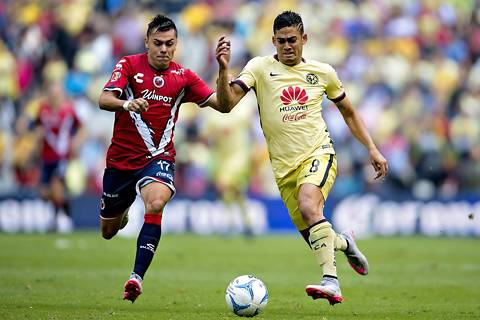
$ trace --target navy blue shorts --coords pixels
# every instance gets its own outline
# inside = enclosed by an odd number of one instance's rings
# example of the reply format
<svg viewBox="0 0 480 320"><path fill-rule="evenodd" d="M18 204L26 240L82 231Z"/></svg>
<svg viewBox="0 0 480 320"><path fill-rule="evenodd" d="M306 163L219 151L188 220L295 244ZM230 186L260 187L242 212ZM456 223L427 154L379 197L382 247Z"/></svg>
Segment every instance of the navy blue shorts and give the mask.
<svg viewBox="0 0 480 320"><path fill-rule="evenodd" d="M144 186L152 182L161 182L168 186L172 191L172 198L175 193L174 180L174 163L164 160L156 160L151 162L144 168L136 170L120 170L112 168L106 168L104 172L103 181L103 190L100 207L100 216L103 218L113 218L118 216L124 212L135 200L137 194L140 194L140 189Z"/></svg>
<svg viewBox="0 0 480 320"><path fill-rule="evenodd" d="M63 181L66 173L67 165L67 161L59 161L57 162L45 163L42 165L41 172L41 184L43 185L49 185L53 177L57 177L61 179Z"/></svg>

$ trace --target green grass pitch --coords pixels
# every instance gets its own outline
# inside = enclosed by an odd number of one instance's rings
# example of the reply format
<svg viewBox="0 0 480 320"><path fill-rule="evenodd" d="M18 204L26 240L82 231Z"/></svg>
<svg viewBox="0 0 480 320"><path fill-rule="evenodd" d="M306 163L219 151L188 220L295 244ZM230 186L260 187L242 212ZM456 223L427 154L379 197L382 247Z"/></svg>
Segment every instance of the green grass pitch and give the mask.
<svg viewBox="0 0 480 320"><path fill-rule="evenodd" d="M265 282L269 291L269 301L265 310L255 319L480 319L480 260L479 239L465 239L410 237L406 238L377 238L359 241L359 245L368 257L371 265L370 275L363 277L358 275L349 267L343 254L336 255L344 302L331 307L325 300L312 301L304 292L305 285L319 281L319 271L305 243L297 235L275 235L263 236L250 240L239 237L224 238L217 236L206 237L191 235L164 235L154 260L146 276L142 294L134 304L122 300L123 285L131 270L136 239L115 238L109 241L102 240L98 234L91 232L79 232L69 235L12 235L0 234L0 319L136 319L237 319L226 307L224 295L229 281L240 274L254 274Z"/></svg>

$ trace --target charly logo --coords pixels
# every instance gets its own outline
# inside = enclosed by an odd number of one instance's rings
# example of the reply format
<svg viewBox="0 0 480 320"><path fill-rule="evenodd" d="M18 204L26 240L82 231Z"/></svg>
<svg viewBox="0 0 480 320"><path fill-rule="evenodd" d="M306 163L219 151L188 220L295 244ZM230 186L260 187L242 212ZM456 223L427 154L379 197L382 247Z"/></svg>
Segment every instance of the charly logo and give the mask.
<svg viewBox="0 0 480 320"><path fill-rule="evenodd" d="M318 80L319 82L317 75L316 75L312 73L308 73L306 76L306 81L311 84L314 85L318 84Z"/></svg>
<svg viewBox="0 0 480 320"><path fill-rule="evenodd" d="M144 74L142 73L137 73L134 77L135 81L138 83L142 83L145 81L143 80Z"/></svg>
<svg viewBox="0 0 480 320"><path fill-rule="evenodd" d="M301 105L305 104L308 100L308 97L305 90L299 87L293 87L289 86L288 88L283 90L280 98L282 102L284 105L288 105L292 103L292 102L296 102L300 104Z"/></svg>
<svg viewBox="0 0 480 320"><path fill-rule="evenodd" d="M159 76L155 76L153 79L153 83L155 87L159 88L163 87L163 86L165 82L163 78L164 77Z"/></svg>

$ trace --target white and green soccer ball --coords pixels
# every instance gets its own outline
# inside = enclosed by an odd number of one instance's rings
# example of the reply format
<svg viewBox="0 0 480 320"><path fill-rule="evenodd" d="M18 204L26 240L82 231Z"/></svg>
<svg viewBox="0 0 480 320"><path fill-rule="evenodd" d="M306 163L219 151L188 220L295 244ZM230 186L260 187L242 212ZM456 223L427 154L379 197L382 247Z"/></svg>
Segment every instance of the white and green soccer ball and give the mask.
<svg viewBox="0 0 480 320"><path fill-rule="evenodd" d="M247 317L253 317L260 313L264 309L268 302L268 292L264 283L259 279L251 275L241 275L232 280L226 290L226 302L229 309L238 316Z"/></svg>

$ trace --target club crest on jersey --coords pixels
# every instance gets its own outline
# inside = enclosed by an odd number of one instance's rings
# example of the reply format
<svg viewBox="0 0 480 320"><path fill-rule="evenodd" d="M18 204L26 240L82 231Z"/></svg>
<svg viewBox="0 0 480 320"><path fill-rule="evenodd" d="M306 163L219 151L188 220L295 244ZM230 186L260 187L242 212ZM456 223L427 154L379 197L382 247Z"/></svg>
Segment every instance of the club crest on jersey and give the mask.
<svg viewBox="0 0 480 320"><path fill-rule="evenodd" d="M153 83L155 87L159 88L163 87L163 86L165 82L166 81L162 78L164 77L159 76L155 76L153 79Z"/></svg>
<svg viewBox="0 0 480 320"><path fill-rule="evenodd" d="M289 87L283 90L280 98L283 104L285 105L289 105L294 102L296 102L301 105L305 104L308 100L308 97L305 90L299 87L295 87L289 86Z"/></svg>
<svg viewBox="0 0 480 320"><path fill-rule="evenodd" d="M316 75L312 73L308 73L306 76L306 81L311 84L314 85L318 84L318 80L319 82L317 75Z"/></svg>

